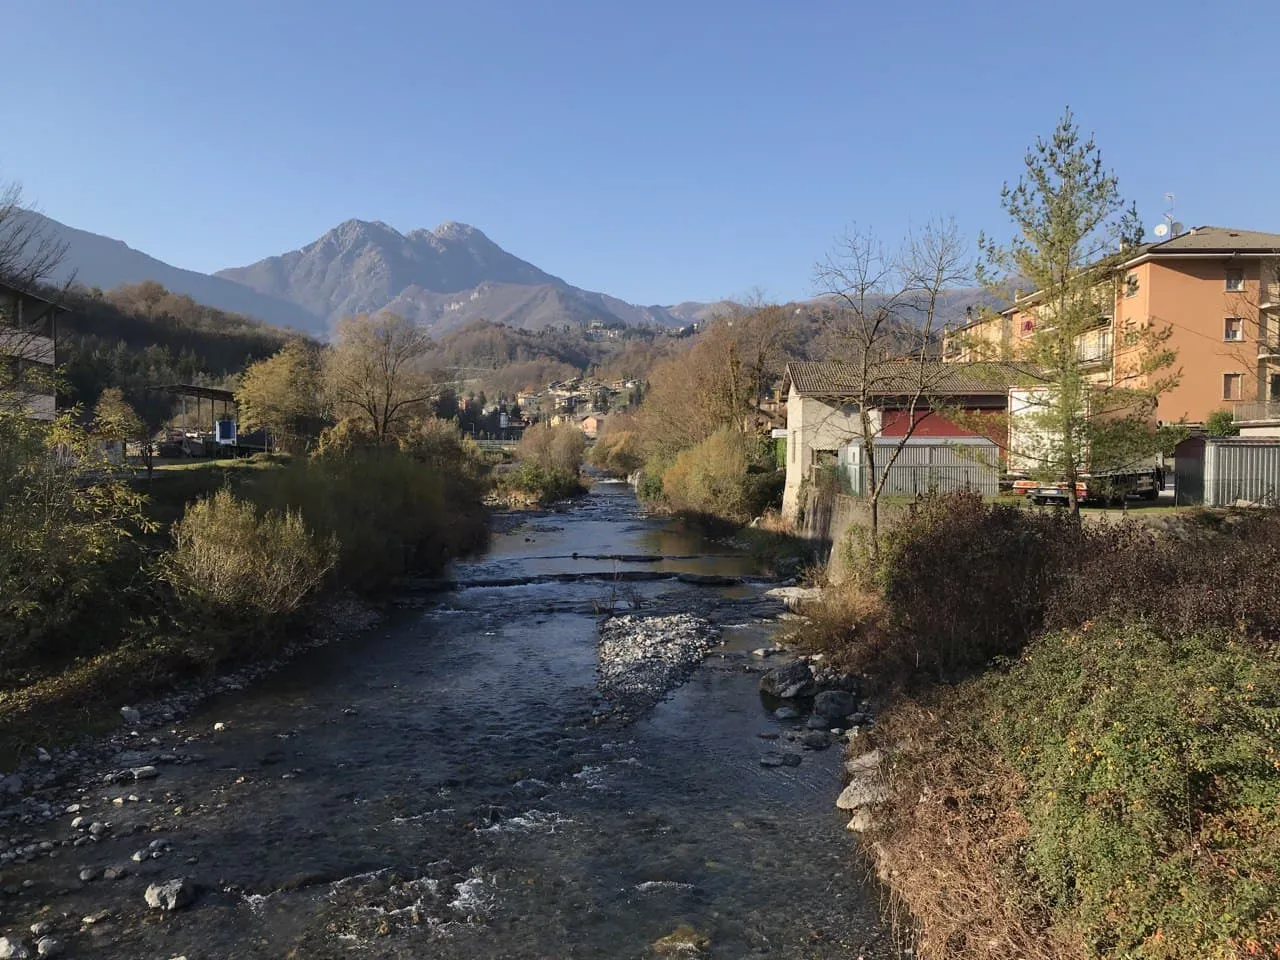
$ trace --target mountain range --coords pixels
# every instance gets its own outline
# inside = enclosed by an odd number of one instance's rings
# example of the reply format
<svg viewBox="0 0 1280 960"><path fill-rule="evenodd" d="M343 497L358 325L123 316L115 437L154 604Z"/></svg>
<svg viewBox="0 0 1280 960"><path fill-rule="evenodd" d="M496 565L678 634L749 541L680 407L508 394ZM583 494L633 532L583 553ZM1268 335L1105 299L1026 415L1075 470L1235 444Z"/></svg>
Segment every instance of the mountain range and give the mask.
<svg viewBox="0 0 1280 960"><path fill-rule="evenodd" d="M708 317L728 302L688 302L670 306L638 306L608 295L580 289L505 251L474 226L451 222L402 234L383 222L348 220L302 248L243 267L225 269L211 275L175 267L112 238L80 230L36 213L44 230L65 243L68 251L54 279L106 289L150 279L208 305L323 336L341 316L385 309L398 312L439 335L481 318L526 329L598 323L608 326L650 324L679 327Z"/></svg>
<svg viewBox="0 0 1280 960"><path fill-rule="evenodd" d="M150 279L207 305L324 337L338 318L356 313L388 310L404 315L439 336L480 318L528 330L563 327L655 325L674 328L701 321L733 304L725 301L643 306L574 286L501 248L480 230L464 223L446 222L431 230L417 229L404 234L379 221L347 220L304 247L245 266L225 269L210 275L175 267L116 240L41 217L44 230L65 242L68 249L57 278L106 289ZM962 317L964 307L981 299L978 291L957 289L948 299L946 320Z"/></svg>

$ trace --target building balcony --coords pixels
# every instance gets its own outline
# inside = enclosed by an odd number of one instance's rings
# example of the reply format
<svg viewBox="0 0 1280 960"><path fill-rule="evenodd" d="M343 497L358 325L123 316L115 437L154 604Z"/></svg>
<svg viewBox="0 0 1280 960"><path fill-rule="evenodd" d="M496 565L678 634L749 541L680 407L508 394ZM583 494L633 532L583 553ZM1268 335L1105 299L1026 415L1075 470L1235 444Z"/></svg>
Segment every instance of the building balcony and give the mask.
<svg viewBox="0 0 1280 960"><path fill-rule="evenodd" d="M1272 334L1262 336L1258 338L1258 350L1257 355L1259 360L1276 361L1280 361L1280 335Z"/></svg>
<svg viewBox="0 0 1280 960"><path fill-rule="evenodd" d="M1280 309L1280 282L1268 282L1261 285L1260 308L1265 310L1270 309Z"/></svg>
<svg viewBox="0 0 1280 960"><path fill-rule="evenodd" d="M1280 400L1248 401L1235 403L1233 411L1233 420L1238 425L1260 426L1280 424Z"/></svg>

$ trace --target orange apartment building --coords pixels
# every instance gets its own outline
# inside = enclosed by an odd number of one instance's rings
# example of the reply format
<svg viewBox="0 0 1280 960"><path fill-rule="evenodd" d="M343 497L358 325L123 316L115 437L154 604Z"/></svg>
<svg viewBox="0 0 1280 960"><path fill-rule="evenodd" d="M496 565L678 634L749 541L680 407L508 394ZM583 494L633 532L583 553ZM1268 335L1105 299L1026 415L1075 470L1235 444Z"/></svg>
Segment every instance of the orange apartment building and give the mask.
<svg viewBox="0 0 1280 960"><path fill-rule="evenodd" d="M1177 354L1178 385L1160 396L1157 416L1160 421L1200 424L1215 410L1230 409L1247 434L1280 432L1280 235L1215 227L1198 227L1166 240L1139 247L1116 272L1114 310L1078 340L1081 361L1098 382L1113 382L1117 369L1136 364L1138 358L1125 356L1125 330L1148 325L1172 330L1168 344ZM980 318L950 333L943 351L946 360L959 361L1018 355L1018 342L1035 328L1034 308L1025 301L1001 313Z"/></svg>

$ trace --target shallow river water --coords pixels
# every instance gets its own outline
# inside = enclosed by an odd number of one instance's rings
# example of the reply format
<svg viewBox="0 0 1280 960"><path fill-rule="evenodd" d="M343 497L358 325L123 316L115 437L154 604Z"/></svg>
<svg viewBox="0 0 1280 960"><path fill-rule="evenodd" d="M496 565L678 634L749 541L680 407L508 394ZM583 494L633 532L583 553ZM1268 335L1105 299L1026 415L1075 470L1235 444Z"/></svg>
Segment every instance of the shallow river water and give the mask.
<svg viewBox="0 0 1280 960"><path fill-rule="evenodd" d="M840 788L840 748L804 753L799 767L761 767L769 735L785 732L756 691L762 663L748 652L769 642L765 588L749 560L660 519L645 518L625 485L601 484L579 505L499 534L485 557L456 565L452 590L411 595L381 627L306 655L272 678L206 704L190 719L159 731L143 751L171 750L194 761L164 766L155 780L85 792L86 816L112 822L111 838L5 871L4 883L29 885L3 901L0 931L22 930L36 919L52 919L70 957L139 958L637 958L655 956L653 943L686 925L709 957L886 958L894 950L834 799ZM646 614L688 611L722 624L724 641L686 683L630 724L597 719L597 630L601 611ZM142 894L148 882L187 875L201 887L196 904L172 915L147 911ZM79 869L128 868L124 879L77 882ZM133 862L129 856L157 838L172 845L160 858ZM745 578L740 584L676 579L677 573ZM84 927L79 918L102 909L111 917ZM53 837L75 835L62 822Z"/></svg>

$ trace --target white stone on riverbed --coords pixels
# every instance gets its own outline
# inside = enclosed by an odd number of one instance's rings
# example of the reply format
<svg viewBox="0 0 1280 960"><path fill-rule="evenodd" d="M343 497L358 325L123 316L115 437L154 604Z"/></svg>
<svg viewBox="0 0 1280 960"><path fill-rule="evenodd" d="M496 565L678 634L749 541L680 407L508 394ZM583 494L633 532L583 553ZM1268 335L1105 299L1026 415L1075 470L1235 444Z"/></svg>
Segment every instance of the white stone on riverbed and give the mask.
<svg viewBox="0 0 1280 960"><path fill-rule="evenodd" d="M685 678L703 659L708 651L719 642L719 630L708 620L688 614L652 617L625 615L610 618L601 625L599 643L599 683L601 691L618 705L633 710L650 706Z"/></svg>

